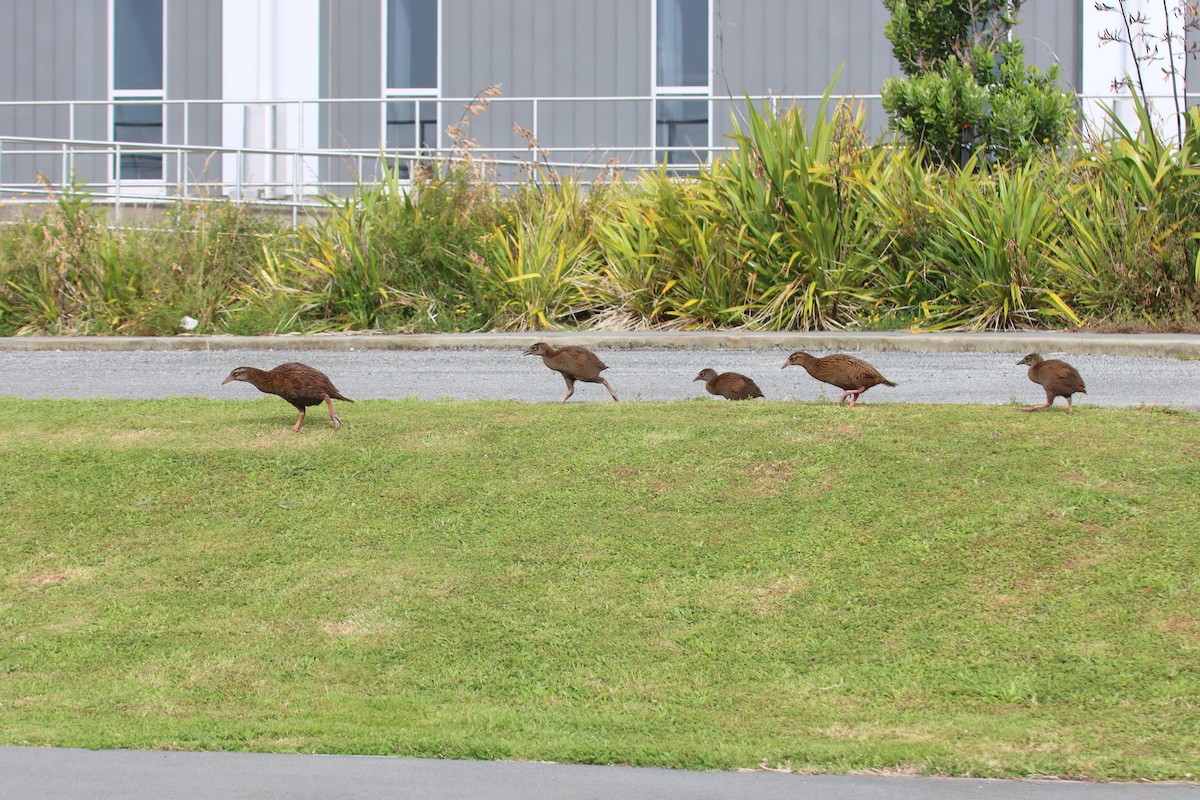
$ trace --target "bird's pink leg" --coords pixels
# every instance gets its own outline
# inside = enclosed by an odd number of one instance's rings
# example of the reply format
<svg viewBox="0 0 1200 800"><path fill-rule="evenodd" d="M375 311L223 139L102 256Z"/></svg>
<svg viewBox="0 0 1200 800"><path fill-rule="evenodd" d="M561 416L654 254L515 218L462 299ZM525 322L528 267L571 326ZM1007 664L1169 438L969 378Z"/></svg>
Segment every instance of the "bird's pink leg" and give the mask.
<svg viewBox="0 0 1200 800"><path fill-rule="evenodd" d="M1068 415L1073 415L1073 408L1072 397L1068 395L1066 399L1068 406Z"/></svg>
<svg viewBox="0 0 1200 800"><path fill-rule="evenodd" d="M1029 412L1035 411L1047 408L1051 406L1055 397L1048 392L1047 393L1047 402L1041 405L1026 407L1021 409L1022 411ZM1068 403L1070 406L1070 400L1068 397Z"/></svg>
<svg viewBox="0 0 1200 800"><path fill-rule="evenodd" d="M613 390L606 380L600 379L601 384L608 390L614 401L619 401Z"/></svg>
<svg viewBox="0 0 1200 800"><path fill-rule="evenodd" d="M573 395L574 391L574 385L575 381L573 379L565 378L568 388L567 392L560 402L560 404L564 403Z"/></svg>
<svg viewBox="0 0 1200 800"><path fill-rule="evenodd" d="M326 395L324 399L327 404L330 415L334 425L335 431L341 428L341 422L333 407L331 398Z"/></svg>
<svg viewBox="0 0 1200 800"><path fill-rule="evenodd" d="M839 405L841 405L845 402L846 398L850 393L848 390L844 391L843 395L839 398Z"/></svg>
<svg viewBox="0 0 1200 800"><path fill-rule="evenodd" d="M297 421L293 428L292 427L291 432L298 432L304 420L306 414L306 410L301 410Z"/></svg>
<svg viewBox="0 0 1200 800"><path fill-rule="evenodd" d="M853 408L858 397L865 389L861 389L857 390L852 390L846 391L851 397L849 407Z"/></svg>

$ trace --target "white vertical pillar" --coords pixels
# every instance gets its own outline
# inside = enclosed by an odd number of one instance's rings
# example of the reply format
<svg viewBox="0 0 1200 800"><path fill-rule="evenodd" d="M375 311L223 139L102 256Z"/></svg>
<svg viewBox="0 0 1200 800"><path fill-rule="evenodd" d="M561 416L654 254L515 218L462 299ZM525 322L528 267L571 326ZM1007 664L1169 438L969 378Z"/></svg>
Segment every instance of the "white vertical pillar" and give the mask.
<svg viewBox="0 0 1200 800"><path fill-rule="evenodd" d="M223 99L227 100L223 116L223 142L224 146L295 150L318 148L319 47L319 0L223 0ZM301 192L313 191L303 183L316 181L316 165L287 157L272 159L256 156L243 160L241 183L250 186L267 182L287 183L280 191L287 195L293 182L301 184ZM222 163L227 186L237 184L237 159L230 155ZM292 175L295 167L302 174Z"/></svg>

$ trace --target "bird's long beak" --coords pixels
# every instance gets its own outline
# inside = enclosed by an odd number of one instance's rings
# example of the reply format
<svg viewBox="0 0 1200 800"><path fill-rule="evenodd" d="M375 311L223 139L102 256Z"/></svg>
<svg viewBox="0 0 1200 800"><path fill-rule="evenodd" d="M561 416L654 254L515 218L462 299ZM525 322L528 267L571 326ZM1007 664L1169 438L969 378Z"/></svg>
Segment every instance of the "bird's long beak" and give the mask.
<svg viewBox="0 0 1200 800"><path fill-rule="evenodd" d="M526 350L523 354L524 355L533 355L532 348L531 346L530 348Z"/></svg>
<svg viewBox="0 0 1200 800"><path fill-rule="evenodd" d="M232 381L237 380L231 375L225 379L223 380L221 385L224 385Z"/></svg>
<svg viewBox="0 0 1200 800"><path fill-rule="evenodd" d="M1025 364L1025 362L1023 359L1019 361L1014 364L1020 366Z"/></svg>
<svg viewBox="0 0 1200 800"><path fill-rule="evenodd" d="M700 376L698 376L692 380L694 381L692 382L696 382L699 381L704 379Z"/></svg>
<svg viewBox="0 0 1200 800"><path fill-rule="evenodd" d="M785 361L781 368L781 369L786 368L790 365L790 361Z"/></svg>

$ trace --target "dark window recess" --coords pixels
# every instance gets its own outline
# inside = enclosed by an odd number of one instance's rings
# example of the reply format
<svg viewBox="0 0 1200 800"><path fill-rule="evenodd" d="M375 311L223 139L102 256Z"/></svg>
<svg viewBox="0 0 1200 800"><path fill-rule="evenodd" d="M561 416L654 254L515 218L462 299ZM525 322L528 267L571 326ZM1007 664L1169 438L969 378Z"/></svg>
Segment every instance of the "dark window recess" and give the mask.
<svg viewBox="0 0 1200 800"><path fill-rule="evenodd" d="M163 90L163 0L114 0L114 16L113 89L118 90Z"/></svg>
<svg viewBox="0 0 1200 800"><path fill-rule="evenodd" d="M161 105L114 105L114 141L162 145L163 139L163 109ZM161 152L151 152L130 149L121 151L118 165L119 175L122 180L161 180L163 176L163 156Z"/></svg>
<svg viewBox="0 0 1200 800"><path fill-rule="evenodd" d="M656 44L657 50L657 87L677 87L690 86L707 87L709 83L708 53L709 49L708 0L658 0Z"/></svg>
<svg viewBox="0 0 1200 800"><path fill-rule="evenodd" d="M708 145L709 119L707 99L671 99L658 101L656 111L656 147L668 150L663 154L666 163L674 165L696 164L705 159Z"/></svg>
<svg viewBox="0 0 1200 800"><path fill-rule="evenodd" d="M438 48L437 35L437 0L388 0L387 58L386 89L436 89Z"/></svg>
<svg viewBox="0 0 1200 800"><path fill-rule="evenodd" d="M437 124L437 108L434 101L407 100L389 102L387 108L386 146L389 151L413 154L428 151L436 146ZM392 163L399 171L399 178L406 179L411 177L411 162L407 159L399 158Z"/></svg>

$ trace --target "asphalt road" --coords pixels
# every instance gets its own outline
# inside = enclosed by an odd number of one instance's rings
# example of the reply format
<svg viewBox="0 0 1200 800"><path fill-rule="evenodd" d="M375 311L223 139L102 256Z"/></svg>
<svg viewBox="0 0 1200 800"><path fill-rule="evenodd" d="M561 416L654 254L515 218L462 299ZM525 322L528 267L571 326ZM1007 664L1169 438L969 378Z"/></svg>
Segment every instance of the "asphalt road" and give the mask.
<svg viewBox="0 0 1200 800"><path fill-rule="evenodd" d="M183 396L244 399L258 395L247 383L220 384L232 368L243 364L268 368L287 361L302 361L326 372L343 393L355 399L392 398L507 399L525 401L557 401L566 392L563 380L520 350L304 350L73 352L68 351L0 352L0 395L39 398L73 397L156 398ZM787 350L597 350L610 368L604 374L622 400L677 400L708 396L694 377L704 367L742 372L755 379L768 399L796 401L837 400L841 392L811 379L799 366L781 370ZM977 403L995 404L1043 402L1044 392L1025 377L1026 368L1016 365L1020 353L946 353L861 351L855 354L870 361L899 386L872 388L861 402ZM1200 410L1200 361L1166 357L1074 355L1064 357L1082 373L1089 393L1076 399L1084 405L1118 406L1167 405ZM571 402L611 402L602 386L580 383Z"/></svg>
<svg viewBox="0 0 1200 800"><path fill-rule="evenodd" d="M0 747L0 800L368 800L663 800L669 797L690 800L946 800L964 798L1000 800L1198 800L1199 786L1178 784L1100 784L1065 781L1013 781L882 776L811 776L764 772L690 772L660 769L519 762L486 762L319 755L121 751Z"/></svg>

